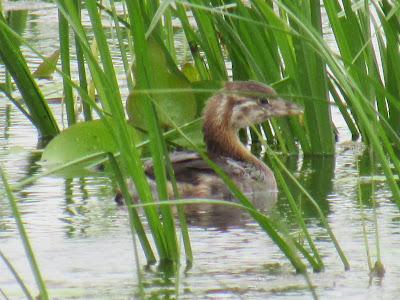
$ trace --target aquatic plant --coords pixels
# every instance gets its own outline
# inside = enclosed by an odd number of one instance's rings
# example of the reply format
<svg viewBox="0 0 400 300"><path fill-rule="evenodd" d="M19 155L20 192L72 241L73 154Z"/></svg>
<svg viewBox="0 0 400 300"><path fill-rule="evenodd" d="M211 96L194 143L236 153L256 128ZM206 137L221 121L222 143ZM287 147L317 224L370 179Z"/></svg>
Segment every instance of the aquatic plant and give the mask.
<svg viewBox="0 0 400 300"><path fill-rule="evenodd" d="M107 8L94 1L59 1L60 35L61 70L56 69L64 79L64 92L69 126L77 122L73 90L77 91L82 99L85 120L89 121L95 113L115 146L112 150L97 144L98 148L88 150L70 158L72 162L62 164L49 172L97 158L109 159L119 182L121 191L129 207L133 235L138 233L149 262L156 260L127 192L123 177L132 177L141 200L160 260L178 260L180 253L171 204L184 204L184 201L160 202L161 218L154 203L141 164L138 142L132 135L143 137L140 147L147 146L154 162L159 199L167 199L165 160L168 165L168 136L176 144L190 146L201 153L201 146L188 137L187 129L196 130L196 120L203 106L206 93L210 93L230 77L235 80L251 79L270 83L283 97L302 103L306 110L303 118L292 117L271 121L253 129L251 138L262 140L265 135L274 148L286 154L302 151L305 155L333 155L335 150L335 128L331 121L331 106L335 105L340 111L354 137L360 136L374 153L384 172L395 201L400 208L400 192L394 174L400 174L400 164L395 152L399 147L399 76L400 64L398 44L398 4L384 0L378 3L325 0L322 7L319 1L274 1L254 0L246 4L238 0L228 2L218 1L144 1L136 0L123 2L125 10L117 10L113 0ZM15 41L24 42L11 28L4 18L0 16L0 56L16 83L25 103L14 101L38 129L41 137L52 137L58 134L58 126L40 91L30 73ZM274 153L266 146L278 177L313 253L309 253L282 228L264 216L260 216L227 178L217 170L251 214L279 246L298 271L305 272L305 267L298 254L302 254L317 271L323 269L323 263L295 203L280 174L286 171ZM133 128L125 120L124 100L121 96L107 37L110 32L116 35L115 46L123 61L129 93L127 109ZM191 74L177 66L184 62L176 53L173 20L178 20L190 54ZM69 29L74 33L79 72L79 85L71 80L70 68ZM180 213L180 222L185 242L186 258L190 263L192 256L183 214ZM184 99L190 99L190 105L181 104L182 112L170 119L165 111ZM81 13L89 14L93 36L86 31L81 22ZM349 266L327 223L323 221L338 249L345 268ZM338 53L327 44L325 37L331 30ZM100 102L96 103L86 78L91 77ZM105 14L110 16L112 27L104 27ZM94 130L98 123L87 122L86 126ZM321 16L325 12L328 19L324 23ZM51 67L53 62L41 56ZM302 193L314 203L303 188ZM140 118L135 115L136 110L141 112ZM242 138L249 139L246 133L242 133ZM89 74L85 70L85 62L89 68ZM324 214L319 210L320 217L324 220ZM75 138L81 135L77 129Z"/></svg>

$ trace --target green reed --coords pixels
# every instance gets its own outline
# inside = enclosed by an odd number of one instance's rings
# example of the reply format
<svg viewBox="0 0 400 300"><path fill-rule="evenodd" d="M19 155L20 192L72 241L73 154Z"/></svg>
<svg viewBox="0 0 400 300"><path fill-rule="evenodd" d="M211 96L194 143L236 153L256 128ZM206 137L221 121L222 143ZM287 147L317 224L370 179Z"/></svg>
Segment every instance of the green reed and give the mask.
<svg viewBox="0 0 400 300"><path fill-rule="evenodd" d="M362 232L363 233L366 256L369 272L370 280L370 284L373 277L378 277L382 278L384 276L385 270L381 257L381 251L379 235L379 231L377 209L377 203L375 186L376 186L375 178L376 170L376 165L373 151L367 149L362 155L367 163L361 164L358 158L356 158L358 174L357 175L358 200L360 212ZM374 235L375 245L375 251L376 259L374 264L372 260L371 247L368 238L370 235ZM370 207L373 230L367 230L368 217L364 207ZM361 178L362 176L367 177L369 181L366 183L362 183ZM362 185L366 186L363 190Z"/></svg>
<svg viewBox="0 0 400 300"><path fill-rule="evenodd" d="M160 260L178 260L179 248L174 219L169 205L160 205L161 218L155 205L141 165L140 155L129 137L124 110L101 13L107 12L115 24L110 30L116 33L118 53L122 58L129 90L139 87L142 92L138 96L143 105L151 153L154 163L159 199L168 200L166 184L167 178L168 154L154 102L154 74L147 41L149 37L161 47L166 57L169 72L182 76L177 65L178 59L174 43L172 17L178 17L191 53L193 65L201 79L213 82L227 80L231 71L233 80L255 80L271 83L281 96L304 104L305 111L304 117L280 118L261 125L265 135L276 140L283 153L295 153L299 151L296 139L305 154L333 155L335 132L331 119L330 107L333 103L338 107L354 137L358 135L374 150L398 205L400 208L400 191L392 173L400 174L400 163L394 151L400 148L398 119L400 106L397 101L399 97L400 60L398 48L398 6L385 0L378 3L360 2L355 5L349 1L324 0L322 8L319 1L275 1L253 0L247 5L238 0L226 4L222 1L209 2L200 0L188 1L125 1L126 15L117 15L114 0L107 9L91 0L83 2L59 0L60 18L60 31L65 32L68 24L75 35L80 75L79 86L71 80L68 68L68 40L61 39L62 72L69 124L74 123L75 110L71 92L71 86L79 92L84 102L85 119L90 121L93 110L107 124L118 147L122 161L128 170L126 176L132 177L145 212ZM39 90L35 84L17 47L10 42L8 24L0 17L0 54L12 51L14 62L2 57L18 86L30 113L30 117L43 136L58 134L58 128ZM298 270L306 269L293 248L301 252L315 269L323 269L323 263L307 231L302 217L288 193L288 198L309 243L313 256L294 242L290 242L276 225L252 212L250 204L224 174L217 171L264 230L268 233ZM138 233L149 262L155 259L132 204L120 172L121 168L111 155L122 193L129 207L133 235ZM324 39L325 28L321 20L322 12L326 12L339 53L335 53ZM90 15L94 40L84 30L80 16L81 8ZM191 250L184 219L181 213L180 223L184 235L187 260L191 261ZM95 104L86 82L86 76L92 77L100 102L99 107ZM328 225L330 235L347 269L348 263ZM135 61L133 81L129 56ZM127 35L128 48L124 44L123 32ZM89 73L85 75L84 60L89 67ZM226 61L233 63L231 68L226 68ZM196 27L191 26L189 21L195 21ZM375 21L372 11L379 17ZM189 16L189 12L193 12L193 20ZM184 136L184 132L178 129L178 133ZM322 211L318 212L325 221Z"/></svg>
<svg viewBox="0 0 400 300"><path fill-rule="evenodd" d="M11 30L1 12L0 13L0 45L0 57L7 68L19 90L24 100L26 108L15 101L8 92L9 97L28 118L38 130L40 136L45 139L53 137L59 133L59 129L50 109L33 77L28 68L25 59L20 50L18 39L10 32Z"/></svg>
<svg viewBox="0 0 400 300"><path fill-rule="evenodd" d="M34 276L38 289L40 292L40 298L45 300L49 299L46 287L39 267L37 262L32 248L20 213L18 207L18 205L8 183L7 177L2 168L0 168L0 173L5 191L7 195L14 218L16 222L19 233L23 246ZM19 283L26 294L27 291L23 283Z"/></svg>
<svg viewBox="0 0 400 300"><path fill-rule="evenodd" d="M104 110L107 114L112 114L112 118L103 116L103 121L114 123L116 130L111 133L120 149L121 157L134 181L141 199L144 202L152 202L152 196L144 174L139 156L131 142L127 130L124 113L111 57L101 20L95 2L90 2L86 3L93 27L103 69L92 55L88 42L88 40L72 2L60 3L60 8L64 15L69 21L83 45L82 49L89 64L90 70ZM163 223L158 217L158 213L155 207L147 207L145 211L151 231L152 231L158 252L161 259L176 259L176 241L171 237L167 240L164 232L170 235L175 230L170 228L167 230L163 228L173 225L172 215L168 218L168 212L163 211Z"/></svg>
<svg viewBox="0 0 400 300"><path fill-rule="evenodd" d="M67 19L59 12L59 26L60 48L60 54L61 58L62 72L70 77L71 77L70 54L70 49L69 27ZM68 127L76 123L75 100L74 102L73 90L69 80L65 78L63 80L63 99L65 104L67 115Z"/></svg>
<svg viewBox="0 0 400 300"><path fill-rule="evenodd" d="M172 60L176 62L176 53L173 42L171 15L177 16L181 22L197 70L201 79L227 80L227 73L224 61L226 56L232 63L232 78L238 80L254 79L271 83L285 79L285 84L277 85L278 92L296 98L304 104L306 112L301 124L298 120L288 121L284 119L271 123L278 137L282 129L284 136L294 135L300 142L304 153L330 154L334 151L334 130L332 126L328 98L330 94L338 106L354 135L359 131L366 143L373 139L360 114L359 109L376 116L379 111L377 138L400 144L397 135L392 133L399 132L397 118L400 107L395 100L398 96L398 68L400 61L395 37L398 30L396 20L396 5L385 0L375 5L362 4L352 5L350 1L324 1L324 10L327 14L340 56L329 49L323 39L323 27L321 23L321 8L318 1L304 1L293 3L289 1L251 1L249 7L240 1L232 1L229 5L216 1L213 6L206 6L207 2L199 0L188 2L178 1L173 8L168 0L159 6L157 1L138 1L137 9L141 12L144 36L156 38L158 44L164 44ZM109 12L113 18L119 46L127 75L128 87L133 88L129 67L121 34L121 27L129 23L129 16L117 16L113 1ZM67 41L61 40L64 73L68 74L68 56L66 47ZM65 80L65 97L69 114L74 114L73 103L70 99L70 88ZM280 140L289 152L298 152L291 138ZM197 28L190 27L186 10L192 10ZM140 49L141 56L145 46L139 43L132 49ZM364 107L365 101L372 107L376 104L377 111ZM104 36L95 40L103 44L99 48L104 49ZM85 77L81 75L81 87L85 87ZM379 21L372 17L372 9L378 15ZM80 1L75 1L75 7L79 13ZM390 147L385 142L386 152L391 153ZM136 35L132 32L129 40L136 39ZM45 121L33 120L37 126ZM65 23L60 15L60 27ZM85 101L86 109L87 119L90 119ZM140 63L137 72L142 73ZM140 81L142 76L138 75L136 80ZM361 103L362 109L354 103ZM72 123L74 116L68 116ZM343 63L344 67L336 68ZM78 37L77 46L80 50Z"/></svg>
<svg viewBox="0 0 400 300"><path fill-rule="evenodd" d="M0 257L13 275L16 281L20 286L26 298L30 300L33 300L34 298L29 291L21 277L20 277L18 273L12 265L11 263L5 256L0 249ZM4 297L4 293L2 291L2 293Z"/></svg>

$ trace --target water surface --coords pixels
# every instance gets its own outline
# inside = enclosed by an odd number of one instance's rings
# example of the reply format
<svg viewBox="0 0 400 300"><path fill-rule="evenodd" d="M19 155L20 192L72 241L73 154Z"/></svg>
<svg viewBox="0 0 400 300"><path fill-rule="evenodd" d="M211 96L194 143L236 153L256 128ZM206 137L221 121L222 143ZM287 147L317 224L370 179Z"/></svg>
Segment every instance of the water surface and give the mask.
<svg viewBox="0 0 400 300"><path fill-rule="evenodd" d="M45 177L15 193L35 253L52 298L79 298L83 299L114 298L136 298L138 294L138 282L133 246L126 209L114 205L114 182L106 173L70 180L54 177ZM381 172L374 166L360 143L348 142L350 138L340 117L334 116L335 122L341 135L335 158L290 158L285 162L319 203L350 263L351 269L346 272L314 209L304 198L297 197L310 230L326 265L326 271L319 273L310 272L311 280L322 299L399 299L400 258L400 219L397 206L391 201L391 194L384 182L376 182L373 195L371 181L365 181L361 186L370 250L374 262L376 258L372 196L376 197L381 257L386 269L385 276L381 279L376 277L370 278L363 235L357 184L358 168L362 175ZM194 266L186 271L183 265L177 276L170 274L159 265L147 266L143 253L139 249L140 269L144 272L145 294L152 298L174 299L178 293L180 299L309 299L311 295L303 277L295 273L291 265L272 242L248 216L240 214L229 218L200 213L190 219L190 233L194 255ZM41 157L37 152L37 132L19 111L0 94L0 163L13 183L40 171L36 163ZM35 284L6 197L0 197L0 249L14 266L31 290L35 292ZM24 36L46 55L50 55L57 48L57 11L53 6L46 7L30 12L28 26ZM0 261L0 288L11 300L25 297L4 263ZM270 213L291 228L295 229L295 222L284 195L280 195L278 202ZM40 81L40 84L54 88L59 85L60 79L56 74L51 81ZM61 125L61 104L53 103L51 106ZM30 67L34 68L38 63L24 47ZM116 59L116 68L123 78L122 63ZM23 147L24 151L16 151L15 146Z"/></svg>

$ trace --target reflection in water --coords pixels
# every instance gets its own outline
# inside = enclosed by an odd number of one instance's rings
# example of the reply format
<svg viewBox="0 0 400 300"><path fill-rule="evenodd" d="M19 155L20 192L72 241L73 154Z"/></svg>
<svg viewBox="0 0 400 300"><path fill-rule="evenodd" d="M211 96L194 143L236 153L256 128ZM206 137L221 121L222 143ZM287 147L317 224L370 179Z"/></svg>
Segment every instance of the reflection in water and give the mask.
<svg viewBox="0 0 400 300"><path fill-rule="evenodd" d="M4 124L0 124L0 127L3 128L4 128L4 139L7 140L9 136L9 130L11 123L11 117L10 119L11 111L11 105L9 104L8 103L5 107L5 111L4 115L1 108L0 114L5 116L4 122L5 122L4 126L1 126Z"/></svg>
<svg viewBox="0 0 400 300"><path fill-rule="evenodd" d="M249 223L254 222L252 218L245 209L229 205L210 203L200 203L196 204L184 204L187 221L190 225L205 228L213 227L218 229L224 231L231 227L243 227ZM255 209L263 213L267 213L272 208L276 202L276 192L264 193L262 197L256 197L258 201L252 203Z"/></svg>
<svg viewBox="0 0 400 300"><path fill-rule="evenodd" d="M383 175L383 172L380 166L378 161L375 157L372 149L365 147L364 151L355 158L357 161L358 176L367 178L367 180L360 180L359 189L359 197L361 197L363 205L367 205L368 207L372 207L376 196L380 189L384 188L384 184L379 185L377 181L373 180L373 175Z"/></svg>
<svg viewBox="0 0 400 300"><path fill-rule="evenodd" d="M28 178L34 175L39 173L41 171L41 167L37 164L40 160L41 158L41 153L39 152L34 151L29 153L25 168L24 172L26 173L26 177Z"/></svg>
<svg viewBox="0 0 400 300"><path fill-rule="evenodd" d="M100 234L112 230L115 219L115 214L118 209L112 200L115 183L113 179L103 174L89 177L69 179L65 179L65 196L64 215L61 219L65 224L65 234L69 237L90 235L93 234ZM92 197L95 190L96 197Z"/></svg>
<svg viewBox="0 0 400 300"><path fill-rule="evenodd" d="M204 202L184 204L188 224L192 227L208 228L212 227L222 231L226 231L230 228L239 228L255 222L245 209L229 205ZM326 197L332 190L332 184L334 165L334 157L308 157L303 160L301 171L301 175L298 180L311 194L319 205L325 214L329 214L329 205ZM93 208L88 201L90 195L87 185L89 179L91 187L94 179L82 178L76 180L68 179L65 182L65 195L66 203L65 210L66 214L71 216L63 219L69 224L67 227L68 236L77 232L84 233L90 225L89 221L82 222L93 213ZM257 202L253 203L254 207L261 212L267 214L277 214L276 210L271 211L276 202L276 193L267 194ZM313 206L309 201L304 201L301 206L305 216L319 218ZM278 209L281 215L291 215L290 209L287 205L285 196L280 194ZM115 185L111 178L99 176L102 182L98 182L100 187L109 185L109 190L113 190ZM287 159L286 164L290 170L296 174L297 159ZM296 186L289 184L295 199L301 199L300 192ZM111 197L107 206L113 206ZM106 183L104 178L108 178ZM286 183L290 183L289 178ZM289 217L289 221L293 218Z"/></svg>
<svg viewBox="0 0 400 300"><path fill-rule="evenodd" d="M114 203L113 181L106 176L94 177L89 176L82 179L64 180L47 177L23 188L16 196L36 254L52 296L56 298L132 298L138 295L138 289L135 265L126 209L117 208ZM310 218L309 228L317 238L317 245L324 257L327 269L324 273L310 274L321 298L399 299L398 280L399 276L400 220L397 207L390 202L391 192L370 180L361 182L361 196L366 205L367 225L371 229L373 190L382 200L377 208L380 227L381 256L387 270L383 280L375 277L370 288L367 264L365 258L363 239L358 208L357 175L368 176L381 172L375 161L366 149L358 158L358 168L354 158L359 154L350 151L336 157L338 178L349 179L344 183L333 180L335 159L331 157L305 157L299 169L297 157L287 157L286 165L292 171L320 205L324 213L329 215L329 221L352 265L351 272L344 272L340 266L331 244L319 238L326 235L325 231L311 221L316 220L314 209L291 183L291 189L299 203L305 216ZM293 268L267 236L253 223L247 212L224 205L210 205L206 207L189 209L190 235L195 256L193 269L176 278L174 266L163 264L142 269L146 296L154 298L174 298L176 285L181 299L264 299L268 297L275 299L306 298L309 294L302 277L293 274ZM0 93L0 146L6 151L15 146L21 146L29 150L37 149L36 130L15 110ZM1 250L23 275L30 288L35 286L6 198L2 197L0 201L0 238ZM44 55L50 55L57 46L57 9L53 4L54 9L36 11L31 17L29 38ZM39 171L36 165L38 154L26 153L0 153L0 161L13 183ZM7 268L0 263L0 287L12 299L21 295L19 287ZM272 210L267 213L282 216L289 224L293 220L284 195L279 195L276 211ZM31 70L39 63L36 57L28 57ZM60 106L52 105L52 109L58 117Z"/></svg>
<svg viewBox="0 0 400 300"><path fill-rule="evenodd" d="M301 169L298 172L297 167L298 161L296 157L287 157L286 166L292 174L300 174L296 177L299 182L310 194L319 206L325 216L330 213L329 203L327 200L327 196L332 192L334 175L335 157L333 156L305 156L302 161ZM299 207L303 213L303 217L319 218L317 211L312 203L305 197L297 186L292 182L290 178L284 175L284 176L294 198L298 200ZM285 195L280 194L278 205L279 209L283 215L288 215L292 217L288 218L294 220Z"/></svg>
<svg viewBox="0 0 400 300"><path fill-rule="evenodd" d="M310 193L313 198L318 204L325 216L330 213L329 204L327 197L332 191L334 174L335 158L333 155L327 156L306 156L303 160L303 164L301 170L301 182L306 190ZM303 209L306 216L312 217L317 216L317 212L312 204L307 199L304 203Z"/></svg>
<svg viewBox="0 0 400 300"><path fill-rule="evenodd" d="M179 268L174 262L168 261L164 261L155 266L146 265L142 273L143 277L144 285L149 287L146 291L147 298L154 299L166 299L175 298L176 291L175 286L177 280L179 280L177 277L177 271L179 274Z"/></svg>
<svg viewBox="0 0 400 300"><path fill-rule="evenodd" d="M34 248L42 262L41 266L54 294L57 289L91 286L112 298L124 295L134 297L138 295L136 272L133 260L132 240L129 231L126 208L119 208L113 201L113 180L105 176L92 176L82 179L58 180L50 185L51 177L44 178L24 191L27 200L21 203L24 219L31 229ZM308 294L302 278L293 274L293 269L267 235L254 224L247 212L230 206L205 204L207 206L187 208L187 215L190 226L189 232L195 256L193 268L183 274L182 266L177 279L172 265L148 266L142 270L146 295L156 298L174 298L176 283L179 287L179 294L182 298L195 299L212 295L208 298L228 297L261 299L270 296L285 299L290 295L301 295ZM318 157L305 159L298 174L298 159L290 159L285 163L313 195L326 214L330 213L330 221L354 267L352 271L344 273L336 267L338 258L332 253L331 244L321 240L317 245L323 252L328 270L321 275L313 274L313 280L319 287L319 294L331 296L342 289L331 286L332 282L345 285L352 291L368 293L365 289L369 279L363 252L359 250L363 244L353 218L356 211L350 206L343 208L343 200L349 205L357 201L340 198L336 195L334 201L327 202L326 195L335 193L332 186L334 160ZM0 206L0 225L3 251L18 268L24 270L24 264L19 264L19 258L24 257L23 250L16 250L15 244L20 244L14 224L10 227L10 213L6 204ZM281 215L290 223L292 219L288 208L282 204L286 200L280 195L278 210L272 209L267 213ZM388 210L382 218L389 222L392 231L398 233L398 220L394 219L391 207L386 205L381 208ZM393 254L396 250L392 247L399 243L389 235L383 235L384 253ZM398 272L389 266L381 286L387 287L385 283L397 277ZM306 215L314 219L313 211L305 201L301 207ZM78 290L75 294L81 298L94 296L93 292ZM277 263L278 274L266 269L264 264ZM0 285L14 285L13 279L0 279ZM319 236L325 234L311 224L310 228ZM22 169L26 170L32 160L27 156ZM295 286L289 292L286 288Z"/></svg>

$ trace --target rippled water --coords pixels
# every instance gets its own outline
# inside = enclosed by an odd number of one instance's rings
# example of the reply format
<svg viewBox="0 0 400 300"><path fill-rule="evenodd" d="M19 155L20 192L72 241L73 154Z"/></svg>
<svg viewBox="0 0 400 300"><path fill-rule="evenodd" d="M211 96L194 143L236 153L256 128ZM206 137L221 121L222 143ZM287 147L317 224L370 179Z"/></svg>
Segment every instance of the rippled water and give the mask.
<svg viewBox="0 0 400 300"><path fill-rule="evenodd" d="M112 179L104 175L71 180L53 177L45 177L15 193L35 253L52 298L135 298L138 294L136 265L132 240L127 219L128 215L126 209L115 206ZM377 182L375 186L381 257L387 272L382 279L375 277L370 280L358 201L357 176L357 161L361 170L367 172L370 166L368 157L360 144L347 142L349 138L339 117L335 117L335 122L341 134L335 158L289 158L286 164L313 195L326 215L333 230L351 265L350 271L345 271L336 252L314 210L304 199L300 199L306 221L326 265L326 271L319 273L310 272L311 280L322 299L399 299L400 258L400 218L397 206L391 200L391 194L384 183ZM166 299L175 298L177 290L180 299L283 299L312 298L303 277L294 273L292 266L271 241L247 216L227 211L234 217L210 216L206 212L190 217L190 233L194 254L194 263L192 268L186 271L182 267L178 275L168 274L168 269L158 265L146 267L144 257L140 251L140 267L144 275L145 291L149 297ZM33 127L15 107L9 105L6 99L0 94L0 161L12 184L40 170L35 163L41 156L35 152L37 142L37 132ZM35 285L6 197L0 197L0 249L20 274L31 290L35 291ZM25 36L47 55L51 54L56 47L57 11L51 7L32 12ZM371 194L371 183L367 181L361 185L370 248L374 263L376 257ZM24 298L21 290L4 263L0 260L0 289L11 299ZM282 216L281 221L291 228L295 225L285 197L281 196L270 214ZM61 109L59 104L51 104L52 108L60 120ZM47 85L58 82L56 75L53 81L41 83ZM15 146L24 147L24 151L16 151ZM38 64L29 58L30 67Z"/></svg>

